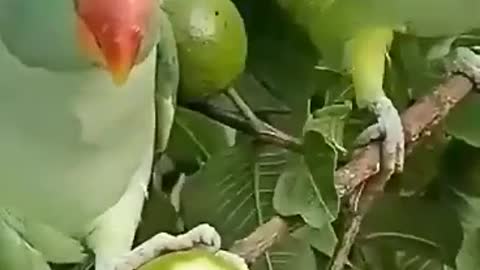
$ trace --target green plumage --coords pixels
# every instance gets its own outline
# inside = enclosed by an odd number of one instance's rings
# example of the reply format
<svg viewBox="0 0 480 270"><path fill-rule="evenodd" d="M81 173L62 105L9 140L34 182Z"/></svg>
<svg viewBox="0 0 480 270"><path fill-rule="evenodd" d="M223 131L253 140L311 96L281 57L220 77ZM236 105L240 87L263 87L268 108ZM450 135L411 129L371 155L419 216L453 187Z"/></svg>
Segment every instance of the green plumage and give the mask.
<svg viewBox="0 0 480 270"><path fill-rule="evenodd" d="M378 35L371 33L377 31L398 31L405 32L422 37L445 37L457 35L476 28L480 26L480 18L477 13L480 8L480 1L474 0L364 0L360 1L354 0L277 0L280 6L289 14L292 19L306 31L314 44L322 54L326 65L336 69L357 69L352 62L353 51L362 51L363 58L362 62L372 61L371 66L365 65L361 68L368 70L354 76L354 82L357 93L357 98L361 105L366 104L383 94L377 87L382 84L383 71L383 59L392 39L387 32L383 34L383 42ZM355 45L355 38L366 40ZM357 75L367 77L355 79Z"/></svg>
<svg viewBox="0 0 480 270"><path fill-rule="evenodd" d="M74 34L76 25L73 1L53 0L49 0L48 5L41 1L21 0L0 0L0 37L5 47L11 55L15 55L18 60L24 64L30 66L38 66L47 67L61 71L72 69L91 67L91 63L86 60L79 49L77 40Z"/></svg>
<svg viewBox="0 0 480 270"><path fill-rule="evenodd" d="M276 0L293 18L296 22L306 28L317 46L322 46L323 41L335 39L344 41L352 37L358 29L371 26L381 26L411 33L418 36L449 36L461 33L480 26L480 18L476 16L480 7L480 2L476 0L405 0L401 1L389 0L365 0L361 1L351 0Z"/></svg>
<svg viewBox="0 0 480 270"><path fill-rule="evenodd" d="M134 68L127 83L120 88L115 86L107 72L95 66L82 55L77 42L73 1L59 0L40 1L32 0L0 0L0 145L0 249L0 270L48 270L46 262L65 263L79 262L85 258L83 242L96 253L97 270L110 270L110 262L129 251L140 215L150 175L156 122L158 126L157 135L161 149L165 147L173 117L178 78L175 41L168 24L163 24L156 30L166 32L165 36L154 34L145 38L163 51L158 55L155 47L148 52L148 56ZM157 98L158 119L155 119L154 102ZM157 70L171 75L156 75ZM170 61L161 61L166 57Z"/></svg>

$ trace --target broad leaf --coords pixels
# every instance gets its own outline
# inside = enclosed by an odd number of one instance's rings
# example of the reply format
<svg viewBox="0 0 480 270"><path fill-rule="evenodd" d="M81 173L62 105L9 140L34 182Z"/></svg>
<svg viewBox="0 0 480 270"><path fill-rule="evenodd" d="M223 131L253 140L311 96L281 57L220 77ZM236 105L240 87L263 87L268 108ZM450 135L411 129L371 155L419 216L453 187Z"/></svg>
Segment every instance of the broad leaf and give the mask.
<svg viewBox="0 0 480 270"><path fill-rule="evenodd" d="M267 255L262 257L260 260L256 261L251 269L254 270L293 270L291 269L300 270L317 270L314 254L310 247L306 242L300 241L292 237L288 236L272 247L271 251Z"/></svg>
<svg viewBox="0 0 480 270"><path fill-rule="evenodd" d="M313 131L317 132L321 134L331 143L338 149L345 151L343 143L344 128L352 109L352 102L347 101L343 104L336 104L324 107L313 112L311 116L307 121L304 127L304 132Z"/></svg>
<svg viewBox="0 0 480 270"><path fill-rule="evenodd" d="M480 226L478 228L466 231L464 235L464 239L462 247L459 253L456 261L458 269L463 270L475 270L480 268L480 257L478 256L480 249Z"/></svg>
<svg viewBox="0 0 480 270"><path fill-rule="evenodd" d="M285 157L286 151L270 146L260 146L248 140L242 140L242 142L224 152L213 156L198 173L189 178L182 192L182 216L187 228L191 228L200 222L208 222L217 228L221 235L225 247L231 246L232 241L245 237L258 226L269 220L275 213L272 205L273 191L278 178L286 163ZM304 265L306 270L315 270L313 254L308 244L293 240L281 243L270 252L266 252L263 257L259 259L253 269L296 269L298 264Z"/></svg>
<svg viewBox="0 0 480 270"><path fill-rule="evenodd" d="M374 207L366 217L362 225L361 232L362 243L366 244L378 242L382 243L395 251L400 251L408 254L422 257L425 259L433 259L454 266L456 257L461 246L463 235L462 229L457 215L453 209L447 205L442 204L440 201L430 201L425 199L415 198L403 198L390 195L386 195L375 203Z"/></svg>
<svg viewBox="0 0 480 270"><path fill-rule="evenodd" d="M296 238L304 241L310 244L314 248L318 251L328 256L332 256L336 245L338 240L334 230L331 225L324 226L320 229L313 228L307 225L305 225L298 229L293 232L292 236Z"/></svg>
<svg viewBox="0 0 480 270"><path fill-rule="evenodd" d="M241 13L245 20L249 36L249 54L246 68L254 75L257 80L266 85L268 90L275 96L284 102L293 110L297 110L298 107L303 108L305 102L310 98L312 94L321 89L317 81L317 72L315 68L318 58L317 53L304 33L297 27L293 25L279 8L274 1L269 0L265 1L249 0L245 1L237 1Z"/></svg>
<svg viewBox="0 0 480 270"><path fill-rule="evenodd" d="M177 110L172 128L171 137L167 150L168 156L173 159L176 164L188 172L197 169L200 164L208 159L213 154L224 149L233 144L235 134L234 130L204 116L198 113L179 107Z"/></svg>
<svg viewBox="0 0 480 270"><path fill-rule="evenodd" d="M176 212L167 195L160 190L152 186L149 191L149 195L144 205L142 213L141 221L137 230L135 239L135 243L138 244L142 243L158 233L163 232L174 234L178 233L177 222L178 217Z"/></svg>
<svg viewBox="0 0 480 270"><path fill-rule="evenodd" d="M274 193L274 205L276 210L281 214L287 216L300 215L307 224L315 228L319 229L331 222L335 219L338 213L338 200L336 191L334 185L334 174L337 158L335 149L330 145L320 133L313 131L307 126L304 141L306 151L304 156L292 154L290 157L287 168L280 177Z"/></svg>
<svg viewBox="0 0 480 270"><path fill-rule="evenodd" d="M459 139L463 140L467 143L471 145L476 147L480 147L480 122L478 121L478 117L480 114L480 94L476 93L470 95L464 99L455 107L452 110L449 114L446 119L447 127L447 131L454 136Z"/></svg>

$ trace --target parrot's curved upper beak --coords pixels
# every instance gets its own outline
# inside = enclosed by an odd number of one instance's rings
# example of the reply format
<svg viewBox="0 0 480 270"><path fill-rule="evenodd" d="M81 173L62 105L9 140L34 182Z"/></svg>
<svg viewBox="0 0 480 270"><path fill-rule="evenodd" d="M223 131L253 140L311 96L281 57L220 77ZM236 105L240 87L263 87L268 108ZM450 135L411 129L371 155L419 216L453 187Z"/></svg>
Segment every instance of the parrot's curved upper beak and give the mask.
<svg viewBox="0 0 480 270"><path fill-rule="evenodd" d="M138 56L147 26L147 22L152 14L153 6L155 2L151 0L75 0L75 6L78 19L79 31L79 35L82 47L89 57L104 67L111 74L113 82L117 85L123 85L127 80L138 58Z"/></svg>
<svg viewBox="0 0 480 270"><path fill-rule="evenodd" d="M126 36L120 36L114 39L98 37L98 41L101 45L100 50L105 61L105 67L111 74L113 82L117 85L123 85L127 80L137 58L138 53L141 41L141 37L132 37L128 35Z"/></svg>

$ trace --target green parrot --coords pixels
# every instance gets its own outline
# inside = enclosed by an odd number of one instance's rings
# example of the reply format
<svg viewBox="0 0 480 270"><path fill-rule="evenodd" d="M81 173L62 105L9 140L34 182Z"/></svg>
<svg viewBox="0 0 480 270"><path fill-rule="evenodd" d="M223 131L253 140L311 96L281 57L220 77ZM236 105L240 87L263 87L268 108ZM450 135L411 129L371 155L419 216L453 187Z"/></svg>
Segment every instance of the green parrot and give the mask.
<svg viewBox="0 0 480 270"><path fill-rule="evenodd" d="M173 119L179 75L175 39L168 17L157 0L0 0L0 263L0 270L49 270L51 263L78 263L84 260L89 249L95 254L95 270L115 270L117 266L127 264L129 258L143 255L131 248L149 183L155 141L161 151L165 149ZM200 243L219 248L221 239L213 227L203 224L179 238L162 233L147 241L156 253L164 249L184 249Z"/></svg>
<svg viewBox="0 0 480 270"><path fill-rule="evenodd" d="M392 42L395 31L415 35L419 37L452 37L474 29L480 26L480 17L477 12L480 8L480 1L476 0L354 0L276 0L280 7L284 9L296 24L300 26L306 31L313 43L322 55L326 65L337 70L347 70L351 72L357 103L360 108L368 107L376 116L379 122L366 129L358 138L358 143L363 144L373 139L384 138L382 153L382 167L389 172L402 171L404 159L404 137L402 124L398 112L383 90L383 81L386 55Z"/></svg>

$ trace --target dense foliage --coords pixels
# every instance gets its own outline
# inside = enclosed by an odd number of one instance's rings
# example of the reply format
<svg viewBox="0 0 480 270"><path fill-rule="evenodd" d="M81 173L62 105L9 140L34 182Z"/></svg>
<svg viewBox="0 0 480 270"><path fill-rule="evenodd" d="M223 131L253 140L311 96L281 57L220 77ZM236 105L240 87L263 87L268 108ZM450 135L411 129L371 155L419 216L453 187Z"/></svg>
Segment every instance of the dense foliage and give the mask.
<svg viewBox="0 0 480 270"><path fill-rule="evenodd" d="M244 21L248 38L248 57L245 69L232 86L259 117L302 143L304 151L295 151L295 147L267 144L258 135L228 118L221 124L219 114L243 120L236 108L225 95L208 98L208 107L217 109L217 114L209 114L204 104L180 101L167 151L157 163L154 190L146 208L137 240L142 241L157 231L177 232L183 228L189 229L202 222L208 222L217 228L223 237L223 244L227 249L235 240L243 238L274 216L280 215L292 225L290 233L258 260L251 269L300 269L304 270L326 269L343 229L341 200L335 189L333 172L351 158L354 138L374 120L370 114L355 107L349 75L321 66L321 55L314 48L302 29L291 22L272 0L240 0L235 3ZM460 103L433 132L417 146L407 160L404 172L394 176L365 218L351 253L347 269L480 269L480 160L480 121L480 94L473 93ZM476 43L480 37L472 33L454 39L421 39L408 35L396 34L387 67L385 89L399 110L403 111L420 97L429 93L443 78L442 59L450 47ZM156 219L160 210L163 219Z"/></svg>

